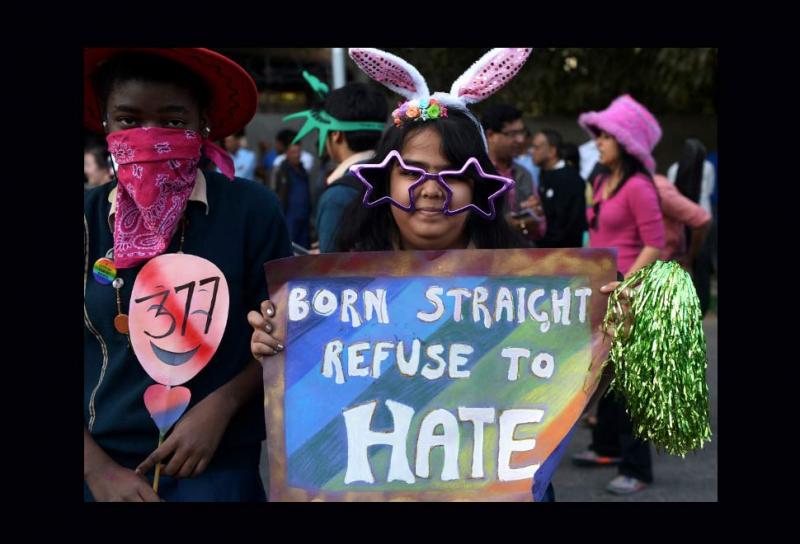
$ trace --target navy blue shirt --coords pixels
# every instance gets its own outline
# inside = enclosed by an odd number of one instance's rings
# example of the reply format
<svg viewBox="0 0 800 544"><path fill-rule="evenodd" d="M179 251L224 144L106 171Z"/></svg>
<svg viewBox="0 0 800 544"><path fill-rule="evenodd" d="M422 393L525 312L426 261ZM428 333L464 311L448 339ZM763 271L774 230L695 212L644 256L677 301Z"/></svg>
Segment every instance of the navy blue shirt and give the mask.
<svg viewBox="0 0 800 544"><path fill-rule="evenodd" d="M215 172L205 171L208 210L202 202L188 201L186 213L187 224L182 252L207 259L221 269L228 283L230 295L229 316L223 338L213 358L197 375L183 385L191 389L191 401L188 410L209 394L235 377L252 359L250 348L251 329L245 318L248 311L257 310L268 295L263 263L292 255L286 224L276 195L264 186L238 178L232 181ZM117 183L109 183L85 193L84 210L86 244L84 292L84 423L95 441L117 462L123 465L141 461L158 446L158 432L145 407L143 399L144 390L154 382L138 362L126 336L114 330L113 320L117 313L115 288L97 283L92 276L92 264L113 246L113 234L109 226L108 215L111 205L107 197ZM265 437L263 391L235 414L222 438L212 463L221 464L246 447L258 447ZM141 266L117 272L125 282L120 291L123 312L127 314L132 288ZM177 252L180 240L180 226L166 252Z"/></svg>
<svg viewBox="0 0 800 544"><path fill-rule="evenodd" d="M309 180L308 176L305 172L290 166L286 169L289 179L287 200L286 215L294 217L308 218L311 210L311 202Z"/></svg>

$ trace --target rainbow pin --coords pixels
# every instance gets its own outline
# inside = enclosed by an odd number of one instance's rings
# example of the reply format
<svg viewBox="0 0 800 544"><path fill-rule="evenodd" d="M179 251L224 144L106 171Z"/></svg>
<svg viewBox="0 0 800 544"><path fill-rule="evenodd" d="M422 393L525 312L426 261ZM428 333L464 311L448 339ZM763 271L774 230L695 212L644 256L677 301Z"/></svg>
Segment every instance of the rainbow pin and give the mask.
<svg viewBox="0 0 800 544"><path fill-rule="evenodd" d="M94 279L99 283L105 285L111 284L117 276L117 270L112 260L108 258L104 257L99 259L94 263L93 272Z"/></svg>

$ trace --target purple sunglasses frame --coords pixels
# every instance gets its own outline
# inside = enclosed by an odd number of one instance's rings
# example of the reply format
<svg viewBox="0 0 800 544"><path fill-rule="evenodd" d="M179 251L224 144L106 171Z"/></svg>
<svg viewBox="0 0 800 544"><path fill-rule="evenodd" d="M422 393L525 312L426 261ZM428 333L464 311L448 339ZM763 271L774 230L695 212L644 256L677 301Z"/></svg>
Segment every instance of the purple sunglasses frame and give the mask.
<svg viewBox="0 0 800 544"><path fill-rule="evenodd" d="M350 171L365 185L366 189L362 202L365 207L374 207L387 202L406 212L416 211L414 193L415 189L429 179L435 179L440 186L445 190L446 195L442 213L447 216L452 216L466 211L471 208L475 210L490 221L496 217L495 199L504 193L510 190L514 183L512 179L506 177L486 174L475 157L470 157L460 170L443 170L436 174L432 174L420 168L406 165L398 151L393 149L380 164L359 164L350 167ZM504 184L500 189L488 197L489 213L472 203L455 210L449 210L453 192L444 180L445 176L462 175L471 165L475 166L480 178L496 180ZM420 174L419 178L408 188L410 206L404 206L390 196L384 196L370 203L369 198L375 187L365 179L361 172L364 169L384 169L392 159L397 159L399 164L404 170Z"/></svg>

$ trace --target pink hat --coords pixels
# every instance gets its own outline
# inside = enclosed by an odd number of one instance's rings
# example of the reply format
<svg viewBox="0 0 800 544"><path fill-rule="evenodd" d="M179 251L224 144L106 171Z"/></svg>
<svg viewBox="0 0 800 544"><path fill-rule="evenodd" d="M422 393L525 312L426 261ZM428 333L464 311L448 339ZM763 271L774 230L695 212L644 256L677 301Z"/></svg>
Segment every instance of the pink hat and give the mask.
<svg viewBox="0 0 800 544"><path fill-rule="evenodd" d="M643 106L634 100L631 96L626 94L615 99L606 110L598 112L590 112L581 114L578 119L579 124L595 138L600 131L605 131L616 139L619 144L630 154L641 161L648 171L655 173L655 161L652 155L652 150L661 138L662 133L660 125L653 115Z"/></svg>

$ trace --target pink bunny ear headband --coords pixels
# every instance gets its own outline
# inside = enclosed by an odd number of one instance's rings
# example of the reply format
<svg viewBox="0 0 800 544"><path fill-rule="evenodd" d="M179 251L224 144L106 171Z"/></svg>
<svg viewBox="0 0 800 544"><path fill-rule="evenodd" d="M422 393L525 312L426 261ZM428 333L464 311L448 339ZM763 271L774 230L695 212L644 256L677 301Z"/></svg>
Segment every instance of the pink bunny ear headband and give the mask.
<svg viewBox="0 0 800 544"><path fill-rule="evenodd" d="M415 67L395 55L374 48L349 48L349 55L359 68L372 78L408 100L392 112L395 125L400 127L404 122L425 121L447 116L447 108L456 108L464 112L476 125L488 154L488 144L481 124L467 106L482 101L499 90L516 75L532 52L532 48L496 48L489 51L453 82L449 92L430 93L426 81ZM367 188L363 203L366 207L372 207L386 200L403 210L410 212L416 210L412 194L410 206L404 206L390 197L385 197L373 202L368 202L372 186L360 173L362 167L382 167L386 164L353 166L351 170ZM514 180L495 176L490 177L503 182L503 187L490 198L488 213L473 205L448 213L448 215L465 211L470 208L476 209L488 219L494 219L495 212L492 200L509 190ZM436 178L449 197L451 190L442 176L427 175ZM468 162L478 162L473 156ZM480 170L480 177L488 177Z"/></svg>
<svg viewBox="0 0 800 544"><path fill-rule="evenodd" d="M381 50L370 48L349 48L349 55L362 71L373 79L406 98L407 102L400 105L392 114L397 125L410 120L417 121L445 117L447 108L457 108L463 110L475 123L481 134L488 153L488 146L480 123L470 111L467 106L484 100L499 90L516 75L532 52L532 48L496 48L489 51L453 82L449 93L440 92L430 93L426 81L416 68L401 58Z"/></svg>

